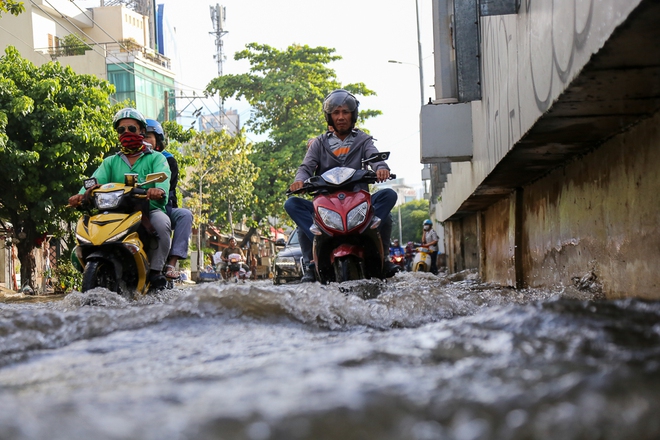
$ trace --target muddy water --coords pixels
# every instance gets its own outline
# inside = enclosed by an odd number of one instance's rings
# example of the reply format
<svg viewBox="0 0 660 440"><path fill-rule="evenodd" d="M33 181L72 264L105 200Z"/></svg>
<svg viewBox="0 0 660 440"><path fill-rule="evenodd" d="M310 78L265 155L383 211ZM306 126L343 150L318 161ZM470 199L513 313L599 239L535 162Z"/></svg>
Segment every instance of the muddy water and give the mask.
<svg viewBox="0 0 660 440"><path fill-rule="evenodd" d="M0 439L438 439L600 439L656 438L660 437L660 303L633 301L601 301L578 291L517 291L481 284L471 278L454 281L422 274L401 274L387 283L358 283L342 286L299 285L273 286L266 281L239 285L210 284L168 291L131 303L103 289L42 301L0 301Z"/></svg>

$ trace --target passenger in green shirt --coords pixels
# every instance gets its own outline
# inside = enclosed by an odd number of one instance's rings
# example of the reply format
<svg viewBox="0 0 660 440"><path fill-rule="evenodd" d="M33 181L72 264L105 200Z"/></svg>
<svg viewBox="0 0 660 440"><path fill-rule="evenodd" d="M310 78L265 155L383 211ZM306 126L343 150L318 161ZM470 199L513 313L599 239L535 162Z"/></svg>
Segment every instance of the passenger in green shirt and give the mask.
<svg viewBox="0 0 660 440"><path fill-rule="evenodd" d="M120 150L117 154L104 159L101 165L93 174L99 184L112 183L124 183L124 174L131 173L138 174L138 181L145 181L147 175L151 173L164 172L168 177L165 181L153 184L153 187L147 189L147 197L150 201L150 221L158 235L158 245L156 249L151 249L149 255L151 268L150 283L152 288L161 289L166 286L167 281L162 272L170 249L171 223L165 209L170 182L170 168L165 157L160 153L152 150L149 144L143 141L147 125L144 116L136 110L131 108L126 108L121 110L114 116L113 125L118 134L121 145ZM69 199L69 205L76 208L82 201L85 191L83 187L80 192Z"/></svg>

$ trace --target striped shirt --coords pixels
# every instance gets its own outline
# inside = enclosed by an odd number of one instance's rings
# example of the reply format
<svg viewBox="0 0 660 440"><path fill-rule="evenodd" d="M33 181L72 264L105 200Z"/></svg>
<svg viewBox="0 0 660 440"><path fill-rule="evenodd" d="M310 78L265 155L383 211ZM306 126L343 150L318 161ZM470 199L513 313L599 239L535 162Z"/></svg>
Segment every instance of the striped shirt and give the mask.
<svg viewBox="0 0 660 440"><path fill-rule="evenodd" d="M349 134L343 141L337 137L334 133L331 133L328 138L328 142L331 150L337 158L342 159L347 155L355 139L354 133Z"/></svg>

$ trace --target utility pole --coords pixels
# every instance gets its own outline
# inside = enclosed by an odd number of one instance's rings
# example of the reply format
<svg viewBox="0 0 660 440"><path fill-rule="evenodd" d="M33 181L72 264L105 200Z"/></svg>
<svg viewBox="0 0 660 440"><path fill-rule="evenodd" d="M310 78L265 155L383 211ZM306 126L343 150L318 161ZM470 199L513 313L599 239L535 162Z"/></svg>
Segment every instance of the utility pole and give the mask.
<svg viewBox="0 0 660 440"><path fill-rule="evenodd" d="M217 4L214 6L210 6L211 19L213 23L214 31L209 33L216 36L216 53L214 56L218 66L218 76L223 76L223 64L226 58L224 54L222 37L228 33L225 29L226 7ZM222 130L224 117L224 101L220 99L219 106L219 124Z"/></svg>
<svg viewBox="0 0 660 440"><path fill-rule="evenodd" d="M418 56L419 72L420 92L421 106L424 106L425 102L424 103L425 96L424 90L423 67L422 46L421 41L421 37L419 17L419 0L415 0L416 10L417 37L418 43Z"/></svg>

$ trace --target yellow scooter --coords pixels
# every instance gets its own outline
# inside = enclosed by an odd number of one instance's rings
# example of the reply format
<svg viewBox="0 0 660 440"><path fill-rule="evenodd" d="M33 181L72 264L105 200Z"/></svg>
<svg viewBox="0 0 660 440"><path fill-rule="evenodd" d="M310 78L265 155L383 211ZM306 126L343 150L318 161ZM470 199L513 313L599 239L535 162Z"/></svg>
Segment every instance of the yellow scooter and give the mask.
<svg viewBox="0 0 660 440"><path fill-rule="evenodd" d="M413 259L412 266L414 272L429 272L431 267L431 258L430 251L428 247L424 247L420 245L415 250L415 255Z"/></svg>
<svg viewBox="0 0 660 440"><path fill-rule="evenodd" d="M149 289L148 277L150 269L147 253L150 238L146 230L152 226L148 221L148 202L144 186L167 180L167 175L161 172L148 175L145 182L139 183L137 174L126 174L124 184L114 183L99 185L94 178L85 180L84 186L87 191L79 209L87 211L78 222L76 228L77 245L72 256L73 264L83 273L82 292L100 287L116 292L128 299L133 299L136 294L146 294Z"/></svg>

